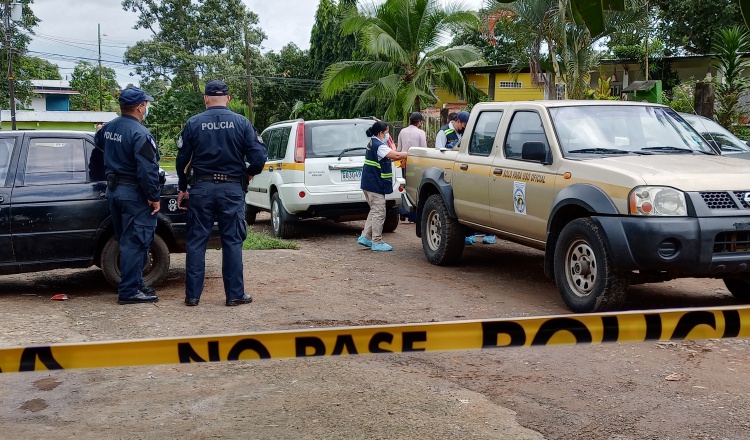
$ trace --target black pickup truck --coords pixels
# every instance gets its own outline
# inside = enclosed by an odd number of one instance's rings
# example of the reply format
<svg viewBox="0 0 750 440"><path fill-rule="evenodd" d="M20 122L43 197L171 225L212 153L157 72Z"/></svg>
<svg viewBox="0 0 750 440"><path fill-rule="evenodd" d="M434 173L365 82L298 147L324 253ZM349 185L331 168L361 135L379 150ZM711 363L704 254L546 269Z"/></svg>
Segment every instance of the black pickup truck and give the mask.
<svg viewBox="0 0 750 440"><path fill-rule="evenodd" d="M102 151L94 146L93 133L68 131L8 131L0 132L0 275L65 268L85 268L95 265L101 268L107 281L115 286L120 282L118 246L113 237L113 228L107 200ZM177 180L175 176L165 175L166 181L162 189L161 210L158 214L158 224L147 266L144 270L144 280L149 286L156 283L169 271L170 253L185 253L186 213L177 209ZM214 247L217 243L215 233L210 244Z"/></svg>

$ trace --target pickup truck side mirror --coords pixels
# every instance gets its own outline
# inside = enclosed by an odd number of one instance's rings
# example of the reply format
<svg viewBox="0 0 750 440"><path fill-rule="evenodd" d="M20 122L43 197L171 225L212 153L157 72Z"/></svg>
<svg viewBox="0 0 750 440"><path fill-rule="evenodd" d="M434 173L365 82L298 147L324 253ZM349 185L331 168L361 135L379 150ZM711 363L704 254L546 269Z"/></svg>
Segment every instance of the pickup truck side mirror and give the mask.
<svg viewBox="0 0 750 440"><path fill-rule="evenodd" d="M548 164L549 162L547 158L547 150L545 144L541 142L525 142L522 146L522 151L521 158L525 160L537 162L544 164Z"/></svg>

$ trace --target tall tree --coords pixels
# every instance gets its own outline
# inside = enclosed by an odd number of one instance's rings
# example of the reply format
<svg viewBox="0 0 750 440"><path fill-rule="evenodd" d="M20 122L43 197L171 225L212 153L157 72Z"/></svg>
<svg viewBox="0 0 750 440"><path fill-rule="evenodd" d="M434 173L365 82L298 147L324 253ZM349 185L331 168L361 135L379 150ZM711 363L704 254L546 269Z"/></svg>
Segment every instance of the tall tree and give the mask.
<svg viewBox="0 0 750 440"><path fill-rule="evenodd" d="M353 60L336 63L326 70L322 88L324 97L329 98L361 83L365 84L364 89L360 94L357 107L374 103L387 105L383 117L390 120L402 120L409 111L420 111L424 103L435 102L432 87L441 87L453 93L467 95L467 85L459 67L481 62L481 54L471 45L444 47L451 27L478 26L478 20L475 13L454 7L441 8L436 0L386 0L383 4L366 6L361 11L353 9L344 22L344 34L358 34L370 59L362 61Z"/></svg>
<svg viewBox="0 0 750 440"><path fill-rule="evenodd" d="M315 78L322 78L324 71L329 65L342 60L337 52L338 41L341 37L341 28L337 5L334 0L320 0L315 16L315 20L310 35L310 45L309 54L315 76Z"/></svg>
<svg viewBox="0 0 750 440"><path fill-rule="evenodd" d="M200 93L200 84L202 75L215 69L216 64L227 58L229 47L233 42L244 41L245 32L249 30L258 45L265 36L257 27L258 19L257 15L246 9L242 0L123 0L122 5L124 9L139 14L135 28L151 30L152 35L151 39L139 42L127 49L124 57L125 61L136 65L136 72L147 80L158 78L164 78L182 85L189 85L194 93Z"/></svg>
<svg viewBox="0 0 750 440"><path fill-rule="evenodd" d="M16 76L32 80L36 79L41 80L58 80L62 79L59 70L59 66L41 58L30 56L22 56L17 64Z"/></svg>
<svg viewBox="0 0 750 440"><path fill-rule="evenodd" d="M114 98L120 88L116 78L116 73L113 69L103 67L101 70L101 89L100 86L100 69L87 61L79 61L75 66L70 83L71 87L81 94L71 96L70 105L72 110L80 110L87 111L98 110L100 102L106 103L102 110L108 111L112 109Z"/></svg>
<svg viewBox="0 0 750 440"><path fill-rule="evenodd" d="M14 69L14 94L16 99L23 103L28 101L31 96L31 84L29 80L39 78L33 78L23 75L23 70L20 71L21 75L16 74L22 64L23 57L25 56L31 37L34 33L33 29L37 26L40 20L35 16L31 7L33 0L21 0L16 2L22 3L22 16L20 21L11 21L10 25L12 56ZM4 80L0 81L0 107L5 109L9 108L10 103L9 94L9 83L7 75L3 75ZM0 38L2 42L2 48L0 51L0 60L4 61L2 71L7 73L8 62L8 49L5 38Z"/></svg>
<svg viewBox="0 0 750 440"><path fill-rule="evenodd" d="M743 21L738 0L651 0L659 7L658 36L670 50L680 53L707 54L711 51L713 43L721 28L741 25Z"/></svg>

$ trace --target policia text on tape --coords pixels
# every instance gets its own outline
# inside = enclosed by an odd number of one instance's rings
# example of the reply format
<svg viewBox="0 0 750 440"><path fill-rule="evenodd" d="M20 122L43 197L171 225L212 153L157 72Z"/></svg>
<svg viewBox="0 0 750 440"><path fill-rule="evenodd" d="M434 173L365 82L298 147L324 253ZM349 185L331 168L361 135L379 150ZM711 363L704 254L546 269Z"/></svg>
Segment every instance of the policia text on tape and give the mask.
<svg viewBox="0 0 750 440"><path fill-rule="evenodd" d="M418 324L390 325L284 331L226 335L37 346L10 348L0 348L0 372L17 372L85 368L119 367L200 362L211 362L320 356L334 356L385 353L426 352L567 344L596 344L606 342L636 342L650 340L673 340L750 337L750 307L733 308L723 307L699 310L687 309L664 311L591 314Z"/></svg>

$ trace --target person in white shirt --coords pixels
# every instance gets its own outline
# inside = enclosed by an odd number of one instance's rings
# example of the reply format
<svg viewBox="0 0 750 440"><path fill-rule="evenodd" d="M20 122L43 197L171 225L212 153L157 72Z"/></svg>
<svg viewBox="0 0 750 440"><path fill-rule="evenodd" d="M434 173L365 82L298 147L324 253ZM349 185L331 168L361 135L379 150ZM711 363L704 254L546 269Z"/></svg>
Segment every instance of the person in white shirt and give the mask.
<svg viewBox="0 0 750 440"><path fill-rule="evenodd" d="M409 148L414 146L417 147L427 147L426 136L425 132L421 128L423 122L423 118L422 114L418 112L414 112L409 117L409 126L404 128L399 132L397 146L397 151L402 152L408 152Z"/></svg>
<svg viewBox="0 0 750 440"><path fill-rule="evenodd" d="M457 146L467 125L469 118L469 113L465 111L462 111L457 114L455 119L451 121L440 129L436 135L435 148L441 150L451 149Z"/></svg>

